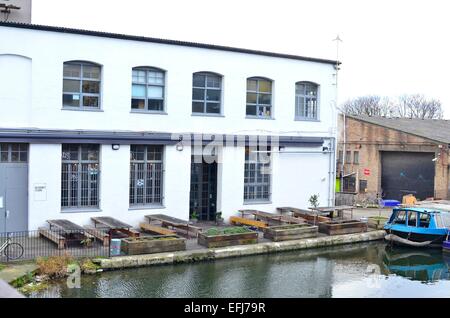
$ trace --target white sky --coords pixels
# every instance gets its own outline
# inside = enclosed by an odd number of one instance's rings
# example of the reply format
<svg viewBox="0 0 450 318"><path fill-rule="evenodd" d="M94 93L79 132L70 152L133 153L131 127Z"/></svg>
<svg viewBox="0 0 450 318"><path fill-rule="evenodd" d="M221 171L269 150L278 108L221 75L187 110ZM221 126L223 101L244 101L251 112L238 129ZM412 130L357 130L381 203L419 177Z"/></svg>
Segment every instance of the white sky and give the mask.
<svg viewBox="0 0 450 318"><path fill-rule="evenodd" d="M338 33L343 41L340 46L339 58L342 62L339 85L339 102L358 95L373 94L393 96L408 93L422 93L428 96L439 98L443 103L446 118L450 118L450 9L450 2L443 0L387 0L366 1L348 0L333 1L325 0L160 0L33 0L33 23L87 29L224 45L332 59L336 59L336 44L332 41Z"/></svg>

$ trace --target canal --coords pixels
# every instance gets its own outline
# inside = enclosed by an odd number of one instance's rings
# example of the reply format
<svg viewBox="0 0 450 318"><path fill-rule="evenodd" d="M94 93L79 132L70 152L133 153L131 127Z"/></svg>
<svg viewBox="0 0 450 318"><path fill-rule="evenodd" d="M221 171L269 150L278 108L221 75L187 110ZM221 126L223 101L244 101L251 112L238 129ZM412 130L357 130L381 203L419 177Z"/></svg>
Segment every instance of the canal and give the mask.
<svg viewBox="0 0 450 318"><path fill-rule="evenodd" d="M441 250L415 249L389 247L384 242L376 242L285 253L238 258L192 264L161 266L106 272L93 275L84 275L81 279L81 288L68 288L65 281L53 284L46 290L30 295L30 297L215 297L405 297L450 297L450 256L443 255Z"/></svg>

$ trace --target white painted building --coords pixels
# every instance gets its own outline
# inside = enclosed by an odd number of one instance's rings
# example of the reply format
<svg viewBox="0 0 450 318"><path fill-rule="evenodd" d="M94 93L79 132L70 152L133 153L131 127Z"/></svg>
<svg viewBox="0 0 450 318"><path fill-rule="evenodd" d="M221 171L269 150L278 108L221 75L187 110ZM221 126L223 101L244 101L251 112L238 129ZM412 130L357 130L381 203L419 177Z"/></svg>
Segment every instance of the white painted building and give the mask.
<svg viewBox="0 0 450 318"><path fill-rule="evenodd" d="M0 180L0 231L32 229L45 225L47 219L68 219L81 225L88 225L92 216L111 216L135 226L144 219L144 215L161 213L187 220L194 210L202 219L214 219L215 211L220 211L226 220L240 209L257 209L270 212L281 206L308 208L311 194L319 194L320 205L328 205L334 202L336 116L335 107L335 61L201 44L26 24L0 23L0 141L1 145ZM191 164L194 152L191 146L191 134L208 134L225 136L234 142L216 147L218 164ZM271 145L269 164L246 164L246 149L252 159L261 152L246 148L247 142L236 145L235 141L251 136L274 136L280 141ZM201 175L205 182L196 182Z"/></svg>

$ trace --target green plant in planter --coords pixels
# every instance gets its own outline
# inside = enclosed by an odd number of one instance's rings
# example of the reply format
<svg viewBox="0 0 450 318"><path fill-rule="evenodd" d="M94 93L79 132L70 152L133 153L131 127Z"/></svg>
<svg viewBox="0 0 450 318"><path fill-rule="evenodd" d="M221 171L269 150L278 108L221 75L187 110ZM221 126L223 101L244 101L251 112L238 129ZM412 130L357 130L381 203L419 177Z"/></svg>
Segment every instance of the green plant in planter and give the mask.
<svg viewBox="0 0 450 318"><path fill-rule="evenodd" d="M311 206L315 208L317 208L319 205L319 196L318 194L314 194L310 196L309 200L308 200Z"/></svg>
<svg viewBox="0 0 450 318"><path fill-rule="evenodd" d="M222 217L222 212L218 211L220 212L216 212L216 214L215 218L216 224L218 224L224 221L224 219Z"/></svg>
<svg viewBox="0 0 450 318"><path fill-rule="evenodd" d="M86 238L80 242L85 248L92 246L93 241L92 238L88 238L88 237Z"/></svg>
<svg viewBox="0 0 450 318"><path fill-rule="evenodd" d="M198 215L196 210L194 210L190 217L191 220L195 222L198 221L199 216Z"/></svg>

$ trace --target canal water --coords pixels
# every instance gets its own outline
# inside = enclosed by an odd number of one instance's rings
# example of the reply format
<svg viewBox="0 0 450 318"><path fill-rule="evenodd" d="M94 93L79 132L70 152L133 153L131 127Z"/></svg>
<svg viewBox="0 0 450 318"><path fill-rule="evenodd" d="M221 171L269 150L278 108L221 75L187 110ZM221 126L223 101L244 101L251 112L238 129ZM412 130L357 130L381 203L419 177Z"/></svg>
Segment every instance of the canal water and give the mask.
<svg viewBox="0 0 450 318"><path fill-rule="evenodd" d="M276 254L227 259L211 262L151 267L99 273L95 275L84 275L81 279L81 288L68 288L66 281L53 284L46 290L30 295L30 297L215 297L399 297L450 297L450 256L443 254L441 250L393 248L381 242L377 242Z"/></svg>

